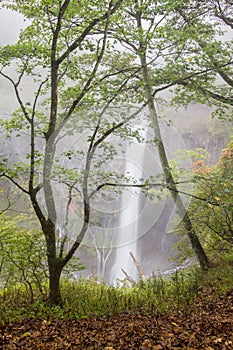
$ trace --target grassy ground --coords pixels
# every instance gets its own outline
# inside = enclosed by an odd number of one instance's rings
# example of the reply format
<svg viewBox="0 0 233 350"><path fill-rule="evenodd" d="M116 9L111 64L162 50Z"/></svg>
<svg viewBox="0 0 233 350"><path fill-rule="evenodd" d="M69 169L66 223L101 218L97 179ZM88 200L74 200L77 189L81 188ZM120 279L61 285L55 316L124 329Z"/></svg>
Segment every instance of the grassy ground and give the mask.
<svg viewBox="0 0 233 350"><path fill-rule="evenodd" d="M3 349L86 349L105 349L109 350L122 349L151 349L155 350L166 349L233 349L233 270L230 264L222 263L220 266L210 269L207 273L203 274L196 268L178 272L168 278L158 277L142 282L131 288L116 288L100 284L93 280L82 280L78 282L62 281L62 292L64 300L64 308L48 308L39 296L33 295L34 301L30 302L31 295L27 295L26 291L21 286L1 293L0 300L0 318L1 322L0 337Z"/></svg>
<svg viewBox="0 0 233 350"><path fill-rule="evenodd" d="M132 288L125 287L117 288L100 283L95 280L82 280L73 282L62 280L62 293L64 301L64 307L61 309L60 307L48 308L37 291L29 291L23 286L12 287L11 289L1 291L0 298L0 323L6 323L20 321L24 319L38 318L47 319L78 319L86 317L99 317L117 313L132 312L139 312L147 315L154 316L168 312L172 309L174 313L185 312L189 312L195 303L198 296L205 295L209 293L215 298L233 288L233 269L231 264L222 263L221 265L211 269L206 273L202 273L199 269L194 267L184 271L179 271L169 277L158 276L150 279L144 282L140 282Z"/></svg>

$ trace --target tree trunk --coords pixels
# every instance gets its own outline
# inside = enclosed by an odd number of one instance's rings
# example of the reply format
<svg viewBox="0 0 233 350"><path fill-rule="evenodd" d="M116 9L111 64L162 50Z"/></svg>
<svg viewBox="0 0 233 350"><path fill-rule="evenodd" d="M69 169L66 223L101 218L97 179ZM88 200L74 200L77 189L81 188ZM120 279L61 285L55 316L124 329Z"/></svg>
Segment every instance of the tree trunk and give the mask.
<svg viewBox="0 0 233 350"><path fill-rule="evenodd" d="M147 82L144 79L144 83L147 83L147 96L150 100L149 108L150 110L150 115L153 123L155 136L161 164L162 168L168 188L170 191L173 201L176 206L177 213L182 220L191 243L192 248L199 261L202 270L207 270L210 264L207 256L193 228L191 220L179 194L179 190L178 190L173 177L172 173L170 169L169 164L163 142L161 136L156 110L154 104L153 97ZM144 69L147 70L147 68Z"/></svg>
<svg viewBox="0 0 233 350"><path fill-rule="evenodd" d="M51 305L62 306L63 303L62 300L60 288L60 279L62 270L62 266L60 265L58 261L53 262L49 261L49 304Z"/></svg>
<svg viewBox="0 0 233 350"><path fill-rule="evenodd" d="M166 183L172 197L173 201L176 206L177 214L179 215L183 222L193 250L197 257L200 264L202 270L206 270L209 268L210 264L207 256L192 225L190 218L180 196L171 171L170 168L165 149L161 134L158 118L154 102L154 97L151 89L146 57L146 47L142 40L139 44L139 55L141 66L141 70L144 83L144 87L147 100L148 98L149 104L148 102L150 116L153 126L155 139L163 172L165 177ZM140 14L137 19L138 28L142 29Z"/></svg>
<svg viewBox="0 0 233 350"><path fill-rule="evenodd" d="M47 252L47 257L49 272L49 303L52 307L52 305L58 305L62 306L62 299L60 289L60 279L62 271L64 266L64 262L62 258L57 257L56 246L56 235L55 224L49 219L48 219L45 226L43 227L43 231L45 235L46 240Z"/></svg>
<svg viewBox="0 0 233 350"><path fill-rule="evenodd" d="M186 212L186 213L182 220L187 231L187 234L191 243L192 248L195 254L198 259L202 271L206 270L210 267L210 263L208 258L204 250L196 233L193 228L193 226L187 211Z"/></svg>

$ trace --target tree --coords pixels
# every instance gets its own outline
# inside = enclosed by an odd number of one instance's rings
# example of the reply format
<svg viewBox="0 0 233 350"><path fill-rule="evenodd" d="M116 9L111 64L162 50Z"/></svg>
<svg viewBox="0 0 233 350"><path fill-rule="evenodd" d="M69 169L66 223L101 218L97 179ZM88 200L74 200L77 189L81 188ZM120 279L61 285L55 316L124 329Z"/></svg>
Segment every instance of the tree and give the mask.
<svg viewBox="0 0 233 350"><path fill-rule="evenodd" d="M190 215L195 228L199 228L201 233L200 236L201 241L205 248L213 259L223 259L228 256L232 258L233 231L232 202L232 161L233 151L231 142L222 152L221 156L217 164L210 167L205 164L205 159L200 157L200 153L194 152L192 150L192 157L193 159L192 168L195 178L195 185L194 194L197 198L193 197L189 209ZM182 234L184 233L184 229L181 225L177 230ZM200 202L200 198L204 198Z"/></svg>
<svg viewBox="0 0 233 350"><path fill-rule="evenodd" d="M0 273L1 273L0 280L1 288L7 288L17 284L24 284L28 290L33 300L33 288L35 285L43 296L44 290L43 285L46 280L46 257L45 242L41 238L41 234L36 224L29 215L18 215L13 218L5 214L0 215L0 225L1 229L0 238L0 255L1 259L0 266L1 266Z"/></svg>
<svg viewBox="0 0 233 350"><path fill-rule="evenodd" d="M21 157L27 158L20 162L14 159L10 161L4 158L1 162L1 177L8 180L28 197L39 221L45 238L49 271L50 303L58 305L62 303L59 284L61 274L64 267L71 259L79 246L88 227L90 216L90 199L95 193L95 189L88 189L91 173L91 165L97 149L111 133L121 126L123 122L114 125L111 121L107 124L102 125L102 120L107 108L126 84L127 78L123 75L109 94L108 83L104 82L105 78L111 76L101 64L105 51L108 46L107 35L110 20L116 13L123 1L104 1L100 7L93 2L83 2L78 4L73 0L55 1L39 1L35 3L31 1L24 2L15 0L6 2L2 5L18 11L31 21L28 27L21 32L19 41L13 45L8 45L1 48L1 76L9 81L12 85L20 109L14 113L10 119L2 121L2 125L8 137L22 137L27 150L21 148ZM77 122L76 132L84 127L90 127L90 132L87 138L88 144L84 168L80 173L77 168L67 168L59 158L60 154L56 153L60 142L67 135L72 136ZM72 244L66 246L70 209L74 194L82 192L82 202L80 208L83 212L83 222ZM66 204L62 209L64 218L63 228L64 232L62 237L58 237L59 212L56 194L55 182L64 184L66 188L65 196ZM33 93L29 102L21 93L21 87L25 77L32 77L31 81ZM17 77L11 76L7 69L13 62L17 68ZM63 150L61 154L69 160L74 154ZM101 27L104 35L98 35L94 32ZM101 88L104 92L100 99L96 98ZM107 155L111 155L112 149L106 146ZM89 115L85 112L86 106L91 106ZM77 184L81 181L81 189Z"/></svg>
<svg viewBox="0 0 233 350"><path fill-rule="evenodd" d="M233 63L231 54L232 50L232 42L230 38L232 27L231 5L229 1L222 1L218 0L202 2L197 0L193 2L188 1L183 4L175 7L175 15L170 18L167 36L171 46L170 55L165 59L168 66L172 67L175 59L178 72L182 70L183 76L190 76L190 79L182 79L177 82L178 87L174 98L174 102L183 105L193 101L209 105L214 107L213 115L225 119L232 120L232 111L233 101L231 92L233 84L232 75L232 69ZM173 42L178 43L174 50ZM200 74L203 69L206 70L204 74ZM177 35L179 35L179 41L177 42ZM169 29L172 28L172 33Z"/></svg>
<svg viewBox="0 0 233 350"><path fill-rule="evenodd" d="M155 106L156 97L161 92L169 88L178 86L177 90L173 90L173 97L171 101L173 106L185 105L191 102L207 103L215 108L214 114L222 118L232 118L232 60L231 56L232 48L232 42L225 37L224 29L227 27L232 28L229 2L223 1L192 2L188 1L160 1L155 3L151 1L138 1L129 5L123 16L122 23L124 23L119 30L119 23L112 31L113 35L130 51L136 62L140 62L141 69L137 76L140 81L138 100L143 99L142 91L146 92L144 98L148 100L151 123L155 133L155 138L166 183L177 206L178 211L185 222L186 230L192 243L193 248L202 267L208 267L208 259L195 232L187 211L183 205L179 194L181 187L176 185L170 169L160 132L160 128L158 120L158 113Z"/></svg>
<svg viewBox="0 0 233 350"><path fill-rule="evenodd" d="M119 21L117 27L112 29L113 35L129 49L132 54L134 59L139 61L140 72L138 74L140 89L137 97L139 102L141 100L148 101L149 114L151 125L154 131L154 142L157 148L164 178L166 188L169 190L176 207L178 213L184 224L193 249L203 270L209 267L208 258L203 248L195 231L186 208L182 201L170 167L160 129L159 118L155 105L155 96L158 92L166 89L177 82L177 79L185 79L182 75L172 81L173 77L171 73L169 77L170 82L166 85L166 78L162 76L159 80L160 73L157 65L161 65L160 61L167 52L168 47L164 42L165 29L161 23L167 19L171 5L169 1L164 3L156 3L149 1L136 1L128 7L122 17L122 24L119 31Z"/></svg>

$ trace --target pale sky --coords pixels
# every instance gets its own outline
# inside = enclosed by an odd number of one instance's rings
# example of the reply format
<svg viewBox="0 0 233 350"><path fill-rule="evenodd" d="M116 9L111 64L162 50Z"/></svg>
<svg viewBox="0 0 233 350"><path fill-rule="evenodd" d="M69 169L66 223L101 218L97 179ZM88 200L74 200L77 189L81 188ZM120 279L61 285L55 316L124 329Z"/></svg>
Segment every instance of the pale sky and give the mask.
<svg viewBox="0 0 233 350"><path fill-rule="evenodd" d="M13 12L9 10L4 9L0 9L0 43L1 45L10 44L14 43L16 41L21 28L22 28L27 24L23 20L22 16L15 12Z"/></svg>
<svg viewBox="0 0 233 350"><path fill-rule="evenodd" d="M0 9L0 45L12 44L16 42L21 29L25 27L27 22L24 21L22 16L15 12L8 10L4 9ZM0 118L5 116L9 114L10 112L18 107L18 103L16 102L15 97L13 93L11 84L2 77L0 80Z"/></svg>

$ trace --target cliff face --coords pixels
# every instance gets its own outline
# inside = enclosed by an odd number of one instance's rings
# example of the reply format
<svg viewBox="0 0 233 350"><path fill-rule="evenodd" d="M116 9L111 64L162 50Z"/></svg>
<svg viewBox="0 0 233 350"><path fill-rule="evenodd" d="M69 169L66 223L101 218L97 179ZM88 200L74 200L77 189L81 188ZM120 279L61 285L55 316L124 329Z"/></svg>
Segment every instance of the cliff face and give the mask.
<svg viewBox="0 0 233 350"><path fill-rule="evenodd" d="M210 165L216 164L221 154L222 149L225 147L228 141L228 136L223 136L213 137L208 131L204 130L200 130L199 132L195 132L191 130L189 132L185 132L181 134L182 137L186 145L188 150L199 148L203 148L204 149L209 153L209 157L207 159L207 163Z"/></svg>
<svg viewBox="0 0 233 350"><path fill-rule="evenodd" d="M201 148L205 149L209 154L207 161L209 165L215 164L218 160L221 154L221 150L226 146L229 141L229 138L232 126L232 123L223 122L218 119L213 119L212 116L213 109L207 106L203 105L191 105L186 108L179 109L177 112L171 112L171 119L174 126L182 138L187 150Z"/></svg>

